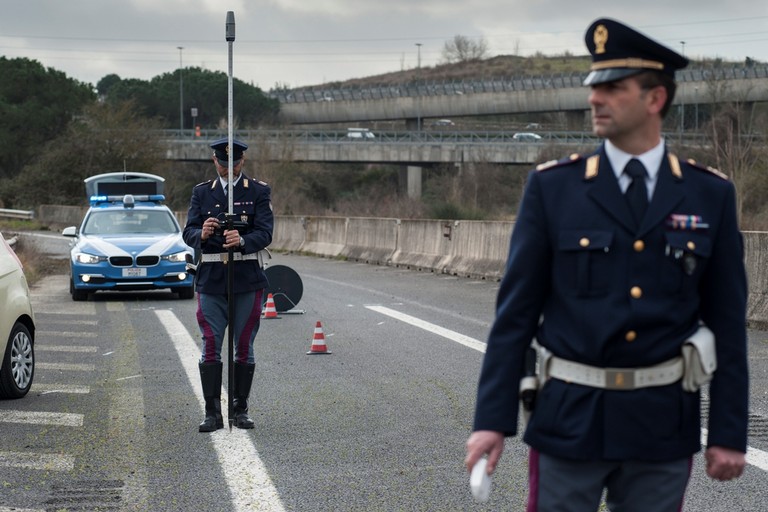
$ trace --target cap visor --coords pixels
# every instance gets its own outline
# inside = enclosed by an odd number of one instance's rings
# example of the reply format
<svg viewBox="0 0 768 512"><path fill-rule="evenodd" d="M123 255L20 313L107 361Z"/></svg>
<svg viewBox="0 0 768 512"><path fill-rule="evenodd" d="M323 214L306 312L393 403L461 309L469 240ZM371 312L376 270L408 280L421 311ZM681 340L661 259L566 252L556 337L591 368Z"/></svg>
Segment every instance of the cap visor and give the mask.
<svg viewBox="0 0 768 512"><path fill-rule="evenodd" d="M588 86L615 81L646 71L645 69L629 68L609 68L611 69L596 70L589 73L583 83L584 86Z"/></svg>
<svg viewBox="0 0 768 512"><path fill-rule="evenodd" d="M217 158L217 160L221 166L226 167L229 165L228 159L223 159ZM233 166L237 165L240 161L242 159L236 159L238 160L233 160Z"/></svg>

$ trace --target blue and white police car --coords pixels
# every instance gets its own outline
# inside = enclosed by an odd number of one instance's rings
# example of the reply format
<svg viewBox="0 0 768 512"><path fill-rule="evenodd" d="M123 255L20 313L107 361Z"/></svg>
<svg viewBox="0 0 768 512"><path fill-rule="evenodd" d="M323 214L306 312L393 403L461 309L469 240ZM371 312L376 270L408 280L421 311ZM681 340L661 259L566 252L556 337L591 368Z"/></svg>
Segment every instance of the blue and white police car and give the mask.
<svg viewBox="0 0 768 512"><path fill-rule="evenodd" d="M80 226L70 226L61 231L64 236L72 237L70 292L74 301L86 300L90 292L169 289L183 299L194 298L193 276L186 271L186 263L193 261L194 251L183 242L181 228L172 211L164 203L163 188L164 178L151 174L132 172L118 172L92 176L85 180L90 206Z"/></svg>

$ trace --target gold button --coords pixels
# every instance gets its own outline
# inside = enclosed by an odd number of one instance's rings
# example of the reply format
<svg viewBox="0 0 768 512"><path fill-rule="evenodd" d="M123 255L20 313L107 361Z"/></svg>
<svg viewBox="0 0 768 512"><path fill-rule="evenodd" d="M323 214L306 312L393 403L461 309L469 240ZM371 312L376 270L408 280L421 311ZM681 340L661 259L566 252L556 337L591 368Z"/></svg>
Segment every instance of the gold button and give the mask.
<svg viewBox="0 0 768 512"><path fill-rule="evenodd" d="M637 338L637 334L636 331L630 330L625 335L625 340L628 342L632 342Z"/></svg>
<svg viewBox="0 0 768 512"><path fill-rule="evenodd" d="M642 290L639 286L635 286L631 288L630 293L633 298L637 299L641 298L642 294Z"/></svg>
<svg viewBox="0 0 768 512"><path fill-rule="evenodd" d="M694 250L696 246L694 242L690 241L688 241L686 245L689 250Z"/></svg>
<svg viewBox="0 0 768 512"><path fill-rule="evenodd" d="M633 245L634 250L637 252L642 252L644 249L645 245L643 241L641 240L636 240Z"/></svg>
<svg viewBox="0 0 768 512"><path fill-rule="evenodd" d="M579 244L582 247L588 247L590 243L589 239L585 237L580 239Z"/></svg>

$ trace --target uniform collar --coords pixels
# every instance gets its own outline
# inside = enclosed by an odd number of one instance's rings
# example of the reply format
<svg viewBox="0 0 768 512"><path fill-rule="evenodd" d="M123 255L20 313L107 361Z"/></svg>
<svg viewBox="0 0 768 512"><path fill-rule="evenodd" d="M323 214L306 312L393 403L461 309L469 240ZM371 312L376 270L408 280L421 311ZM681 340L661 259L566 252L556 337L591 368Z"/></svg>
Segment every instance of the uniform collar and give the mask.
<svg viewBox="0 0 768 512"><path fill-rule="evenodd" d="M656 178L665 152L665 142L662 137L658 145L648 151L639 155L633 155L625 152L614 145L609 140L605 140L605 153L617 178L620 178L626 165L632 158L636 158L642 162L648 173L648 179L655 183Z"/></svg>
<svg viewBox="0 0 768 512"><path fill-rule="evenodd" d="M228 184L228 180L223 178L219 177L219 180L223 190L227 190ZM233 182L233 188L235 187L241 178L242 176L242 172Z"/></svg>

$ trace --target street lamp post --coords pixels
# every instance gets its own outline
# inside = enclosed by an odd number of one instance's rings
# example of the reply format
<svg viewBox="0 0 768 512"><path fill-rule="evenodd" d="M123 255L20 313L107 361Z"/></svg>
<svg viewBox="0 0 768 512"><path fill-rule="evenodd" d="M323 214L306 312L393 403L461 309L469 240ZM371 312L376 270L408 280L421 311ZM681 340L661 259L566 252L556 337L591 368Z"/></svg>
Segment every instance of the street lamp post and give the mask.
<svg viewBox="0 0 768 512"><path fill-rule="evenodd" d="M176 48L179 50L180 62L179 68L180 98L179 105L180 103L180 132L179 136L183 138L183 93L182 58L182 50L185 48L180 46Z"/></svg>
<svg viewBox="0 0 768 512"><path fill-rule="evenodd" d="M682 143L682 138L683 134L685 119L685 100L683 97L681 100L681 108L680 131L680 138ZM680 41L682 49L682 56L685 57L685 41Z"/></svg>
<svg viewBox="0 0 768 512"><path fill-rule="evenodd" d="M421 78L420 70L421 66L421 50L422 43L414 43L417 47L417 103L418 101L417 110L417 131L421 131L421 125L422 123L420 113L420 109L421 99L419 96L419 82Z"/></svg>
<svg viewBox="0 0 768 512"><path fill-rule="evenodd" d="M421 54L420 50L422 45L422 43L415 43L415 44L417 47L417 69L420 69L421 65Z"/></svg>

